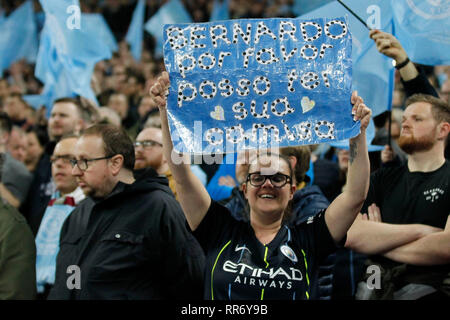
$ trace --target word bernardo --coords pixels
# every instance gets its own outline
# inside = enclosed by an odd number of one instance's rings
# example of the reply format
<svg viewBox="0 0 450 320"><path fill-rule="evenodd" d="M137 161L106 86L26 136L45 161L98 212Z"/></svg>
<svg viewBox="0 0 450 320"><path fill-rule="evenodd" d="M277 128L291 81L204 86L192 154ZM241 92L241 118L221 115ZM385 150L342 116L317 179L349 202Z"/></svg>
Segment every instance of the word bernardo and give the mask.
<svg viewBox="0 0 450 320"><path fill-rule="evenodd" d="M249 59L253 57L257 64L268 65L280 62L288 62L295 57L305 60L323 59L327 49L333 48L333 44L321 43L319 47L311 43L323 36L327 37L332 40L342 39L348 32L347 25L342 21L337 19L327 22L324 28L317 22L310 21L300 22L296 25L295 20L285 21L281 20L274 27L274 32L262 21L257 23L256 32L252 23L246 23L245 33L240 22L232 23L232 38L226 25L221 24L215 25L195 25L185 28L173 26L166 29L167 40L173 50L183 49L191 53L195 49L212 48L218 48L220 44L233 50L218 52L218 60L212 52L203 52L197 59L193 53L181 54L177 56L177 63L178 71L185 79L187 71L193 71L197 68L204 70L223 67L225 59L238 59L242 68L249 68ZM275 53L275 48L268 42L266 47L255 49L263 37L268 37L274 41L281 43L279 52ZM243 44L249 47L240 51L238 47ZM237 51L240 56L235 56ZM232 44L235 48L230 48Z"/></svg>

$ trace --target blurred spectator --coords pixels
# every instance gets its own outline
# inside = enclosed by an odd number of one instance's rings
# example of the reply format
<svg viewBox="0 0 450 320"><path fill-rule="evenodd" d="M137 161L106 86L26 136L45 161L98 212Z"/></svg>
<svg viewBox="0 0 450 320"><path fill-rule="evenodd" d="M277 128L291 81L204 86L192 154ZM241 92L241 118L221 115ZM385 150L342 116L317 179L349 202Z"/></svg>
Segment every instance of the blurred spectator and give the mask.
<svg viewBox="0 0 450 320"><path fill-rule="evenodd" d="M405 93L404 93L403 89L395 89L393 93L392 108L403 108L404 106Z"/></svg>
<svg viewBox="0 0 450 320"><path fill-rule="evenodd" d="M121 119L121 121L125 120L128 114L129 106L126 95L121 93L115 93L110 96L108 103L108 107L117 112Z"/></svg>
<svg viewBox="0 0 450 320"><path fill-rule="evenodd" d="M159 112L152 112L154 113L149 113L146 122L145 120L144 128L153 127L157 128L161 128L161 124Z"/></svg>
<svg viewBox="0 0 450 320"><path fill-rule="evenodd" d="M99 123L110 124L112 124L118 127L121 127L121 119L118 113L114 110L108 107L100 107L98 111L99 111Z"/></svg>
<svg viewBox="0 0 450 320"><path fill-rule="evenodd" d="M407 160L407 155L398 145L397 141L400 135L401 129L402 118L403 110L394 107L391 111L391 140L389 146L388 133L389 122L386 122L385 126L377 131L375 136L372 142L377 145L385 145L385 149L381 153L381 163L384 165L397 165Z"/></svg>
<svg viewBox="0 0 450 320"><path fill-rule="evenodd" d="M62 98L55 101L52 109L48 123L48 133L50 141L46 146L44 151L37 165L35 170L32 184L26 200L20 210L25 215L33 233L36 235L43 215L55 187L51 178L51 165L50 158L53 153L53 149L61 137L68 134L76 134L86 127L86 123L83 119L88 117L90 122L92 113L88 109L89 107L84 108L80 100L71 98Z"/></svg>
<svg viewBox="0 0 450 320"><path fill-rule="evenodd" d="M23 163L13 158L6 149L12 128L12 124L7 114L3 113L0 113L0 151L3 155L2 172L1 171L2 181L0 184L0 191L1 197L17 209L23 202L24 203L33 177L28 171Z"/></svg>
<svg viewBox="0 0 450 320"><path fill-rule="evenodd" d="M311 175L312 177L311 184L319 186L319 187L330 203L341 193L342 189L342 184L340 171L337 163L328 159L319 157L313 152L311 155L310 170L312 171ZM315 151L319 145L310 146L312 151Z"/></svg>
<svg viewBox="0 0 450 320"><path fill-rule="evenodd" d="M5 111L4 108L4 102L6 98L9 94L9 85L7 80L2 78L0 78L0 103L1 109L0 111Z"/></svg>
<svg viewBox="0 0 450 320"><path fill-rule="evenodd" d="M56 261L56 257L59 250L59 241L61 228L65 220L77 204L86 197L78 184L75 177L71 175L72 169L70 160L74 158L73 151L78 137L70 135L62 137L60 141L56 144L51 160L52 166L52 175L56 190L53 194L47 206L40 225L36 238L36 272L38 299L45 299L54 283L55 277Z"/></svg>
<svg viewBox="0 0 450 320"><path fill-rule="evenodd" d="M144 118L149 112L158 110L153 100L150 96L146 95L141 99L137 110L140 118Z"/></svg>
<svg viewBox="0 0 450 320"><path fill-rule="evenodd" d="M26 133L18 126L13 126L8 140L7 149L11 156L15 159L25 164L25 159L27 151L27 145L28 145Z"/></svg>
<svg viewBox="0 0 450 320"><path fill-rule="evenodd" d="M13 93L6 97L4 104L4 110L8 115L13 123L13 125L26 129L29 125L27 122L28 105L22 98L21 94Z"/></svg>
<svg viewBox="0 0 450 320"><path fill-rule="evenodd" d="M450 79L447 79L442 85L439 94L441 98L442 99L447 102L450 103Z"/></svg>
<svg viewBox="0 0 450 320"><path fill-rule="evenodd" d="M0 294L0 300L31 300L35 298L36 292L36 274L35 272L36 250L34 242L34 238L24 218L15 208L8 204L0 196ZM0 154L0 172L3 172L3 166L4 154ZM0 173L0 184L2 183Z"/></svg>
<svg viewBox="0 0 450 320"><path fill-rule="evenodd" d="M146 80L143 74L131 68L127 68L127 81L123 92L129 99L130 111L136 112L138 106L141 98L144 93L145 83L146 85Z"/></svg>

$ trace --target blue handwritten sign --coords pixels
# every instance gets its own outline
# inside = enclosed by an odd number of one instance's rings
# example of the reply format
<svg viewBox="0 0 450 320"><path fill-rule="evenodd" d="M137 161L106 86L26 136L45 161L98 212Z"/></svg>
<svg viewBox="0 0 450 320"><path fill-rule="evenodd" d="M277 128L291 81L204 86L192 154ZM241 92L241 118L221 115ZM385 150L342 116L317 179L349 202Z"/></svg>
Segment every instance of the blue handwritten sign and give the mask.
<svg viewBox="0 0 450 320"><path fill-rule="evenodd" d="M352 63L351 58L351 36L345 18L304 20L275 18L277 19L246 19L204 23L164 25L164 60L171 82L168 99L168 114L174 149L180 152L199 153L228 153L250 148L266 148L272 146L292 146L342 140L359 134L359 123L352 120L350 103Z"/></svg>

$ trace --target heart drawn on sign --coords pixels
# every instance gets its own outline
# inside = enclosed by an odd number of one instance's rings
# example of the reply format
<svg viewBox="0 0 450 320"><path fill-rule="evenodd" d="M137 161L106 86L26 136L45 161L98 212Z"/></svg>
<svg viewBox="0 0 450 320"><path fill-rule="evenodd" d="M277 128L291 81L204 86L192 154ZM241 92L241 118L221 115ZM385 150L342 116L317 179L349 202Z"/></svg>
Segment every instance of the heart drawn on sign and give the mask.
<svg viewBox="0 0 450 320"><path fill-rule="evenodd" d="M313 100L311 100L307 97L303 97L301 100L301 105L303 112L304 113L305 113L313 109L315 105L315 101Z"/></svg>
<svg viewBox="0 0 450 320"><path fill-rule="evenodd" d="M216 106L214 111L210 112L210 115L213 119L222 121L225 120L224 113L224 111L222 107L220 106Z"/></svg>

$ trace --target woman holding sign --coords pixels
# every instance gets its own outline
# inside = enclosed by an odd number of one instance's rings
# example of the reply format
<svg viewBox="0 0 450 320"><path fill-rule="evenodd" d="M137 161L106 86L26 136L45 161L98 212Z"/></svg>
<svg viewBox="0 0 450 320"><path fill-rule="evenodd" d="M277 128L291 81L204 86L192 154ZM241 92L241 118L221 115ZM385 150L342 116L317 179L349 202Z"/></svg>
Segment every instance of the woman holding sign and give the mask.
<svg viewBox="0 0 450 320"><path fill-rule="evenodd" d="M317 270L319 263L335 250L337 245L345 242L347 232L361 208L366 197L369 185L369 161L366 143L365 131L370 121L371 111L355 93L351 97L353 119L361 121L361 133L350 141L350 161L346 190L331 203L329 207L299 226L288 226L284 220L295 191L295 186L292 182L293 170L288 159L279 154L269 153L258 155L249 166L246 181L242 187L250 208L250 222L236 221L226 208L213 201L202 184L190 170L189 160L181 162L179 156L173 150L168 124L165 94L170 85L168 73L164 72L150 91L160 110L165 155L176 183L179 199L191 229L205 251L206 257L205 299L233 300L240 299L262 300L267 299L287 299L291 300L308 299L314 296L317 278Z"/></svg>

